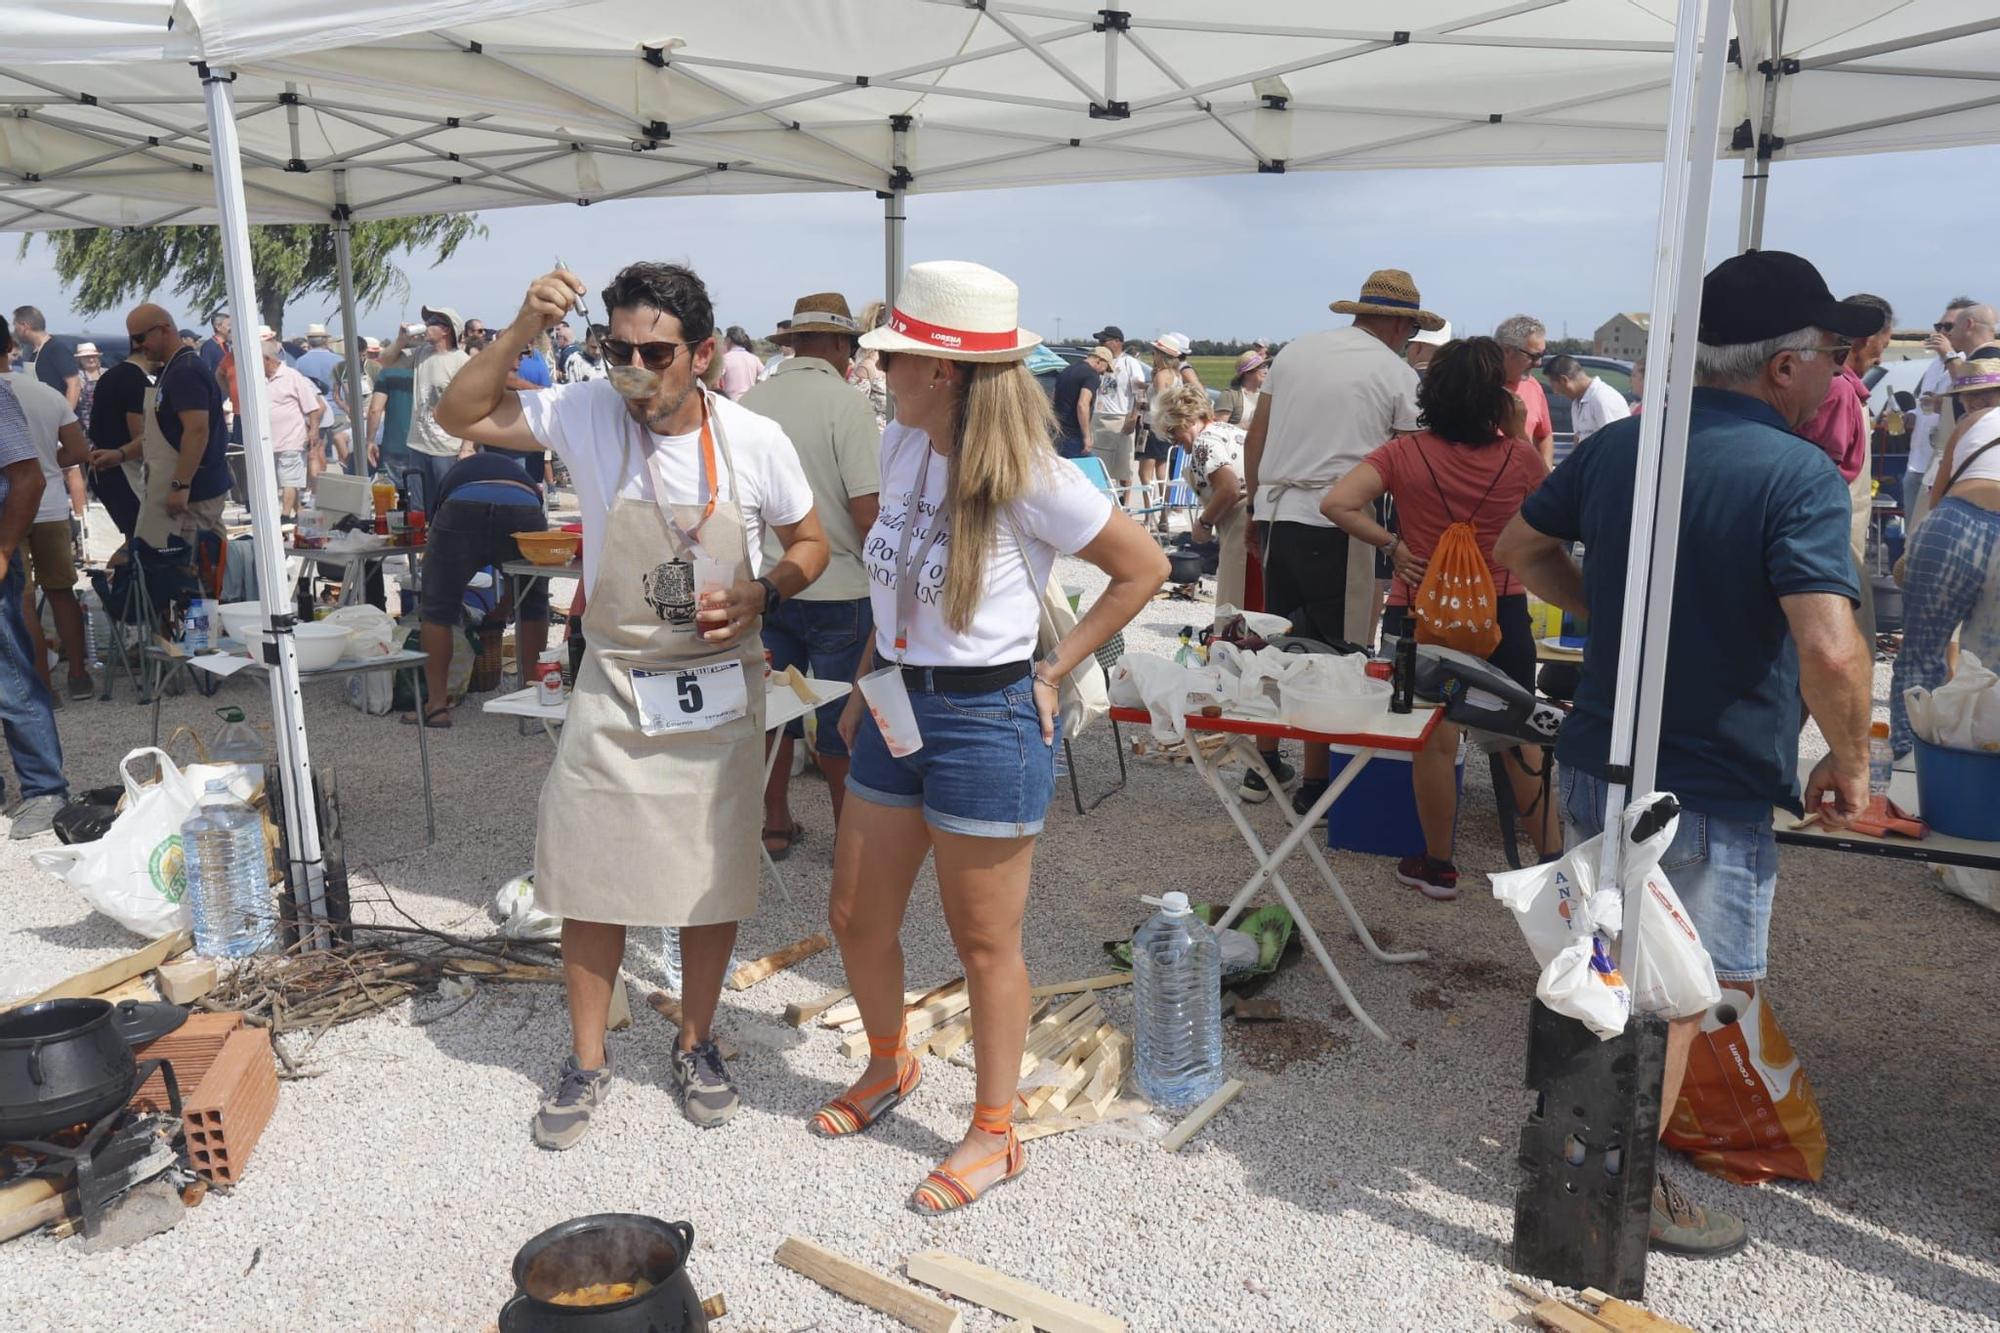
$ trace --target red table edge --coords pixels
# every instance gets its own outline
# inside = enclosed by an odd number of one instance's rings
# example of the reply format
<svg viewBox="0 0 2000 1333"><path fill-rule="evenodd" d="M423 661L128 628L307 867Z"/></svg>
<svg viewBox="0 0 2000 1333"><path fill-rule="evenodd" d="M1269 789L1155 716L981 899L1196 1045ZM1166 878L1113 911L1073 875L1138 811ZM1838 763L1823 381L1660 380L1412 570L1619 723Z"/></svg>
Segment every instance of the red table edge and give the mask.
<svg viewBox="0 0 2000 1333"><path fill-rule="evenodd" d="M1442 709L1426 706L1431 716L1419 737L1393 737L1366 733L1346 734L1310 732L1281 723L1222 716L1210 717L1193 714L1186 716L1185 721L1190 732L1225 733L1274 740L1288 740L1410 753L1422 750L1442 715ZM1153 718L1148 710L1113 705L1109 714L1117 722L1150 725Z"/></svg>

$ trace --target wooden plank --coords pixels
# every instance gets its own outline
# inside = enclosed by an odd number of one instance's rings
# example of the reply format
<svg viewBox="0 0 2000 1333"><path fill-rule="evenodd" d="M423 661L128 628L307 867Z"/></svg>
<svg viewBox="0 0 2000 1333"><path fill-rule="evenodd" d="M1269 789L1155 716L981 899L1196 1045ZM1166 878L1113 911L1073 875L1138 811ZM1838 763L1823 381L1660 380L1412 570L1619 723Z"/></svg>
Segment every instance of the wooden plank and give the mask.
<svg viewBox="0 0 2000 1333"><path fill-rule="evenodd" d="M680 1001L662 991L652 991L647 998L649 1006L676 1027L685 1026ZM716 1033L714 1039L721 1054L727 1059L734 1059L741 1053L730 1041Z"/></svg>
<svg viewBox="0 0 2000 1333"><path fill-rule="evenodd" d="M1041 1025L1039 1032L1032 1029L1022 1055L1019 1077L1025 1078L1032 1074L1042 1058L1054 1051L1064 1049L1086 1031L1093 1029L1105 1019L1092 993L1086 991L1057 1011ZM1088 1027L1070 1031L1087 1020Z"/></svg>
<svg viewBox="0 0 2000 1333"><path fill-rule="evenodd" d="M1215 1115L1241 1092L1244 1086L1240 1080L1231 1079L1184 1118L1161 1142L1162 1150L1171 1153L1176 1152L1203 1127Z"/></svg>
<svg viewBox="0 0 2000 1333"><path fill-rule="evenodd" d="M1131 974L1126 972L1067 982L1053 983L1031 987L1030 994L1033 999L1115 987L1130 984Z"/></svg>
<svg viewBox="0 0 2000 1333"><path fill-rule="evenodd" d="M103 999L115 1005L128 999L143 1002L159 1001L162 997L149 976L143 975L130 978L97 994L94 998Z"/></svg>
<svg viewBox="0 0 2000 1333"><path fill-rule="evenodd" d="M158 967L161 963L192 948L192 931L182 930L127 955L61 981L23 1003L59 998L88 998Z"/></svg>
<svg viewBox="0 0 2000 1333"><path fill-rule="evenodd" d="M798 1027L821 1016L825 1011L849 997L852 989L847 986L840 986L827 991L812 1001L799 1002L786 1006L785 1019L791 1026Z"/></svg>
<svg viewBox="0 0 2000 1333"><path fill-rule="evenodd" d="M831 940L824 934L814 934L756 960L740 965L729 978L730 989L739 991L746 990L777 972L792 966L831 947Z"/></svg>
<svg viewBox="0 0 2000 1333"><path fill-rule="evenodd" d="M1560 1333L1605 1333L1609 1327L1578 1308L1552 1299L1544 1299L1530 1311L1532 1317L1545 1327Z"/></svg>
<svg viewBox="0 0 2000 1333"><path fill-rule="evenodd" d="M162 998L176 1004L189 1005L209 993L218 982L218 964L214 959L189 958L163 962L154 972Z"/></svg>
<svg viewBox="0 0 2000 1333"><path fill-rule="evenodd" d="M860 1013L858 1003L851 999L837 1000L817 1016L824 1027L835 1027L860 1021ZM929 990L906 990L902 1001L906 1008L920 1003L933 992Z"/></svg>
<svg viewBox="0 0 2000 1333"><path fill-rule="evenodd" d="M944 1301L798 1236L789 1236L776 1250L775 1261L841 1295L885 1314L921 1333L963 1333L963 1316Z"/></svg>
<svg viewBox="0 0 2000 1333"><path fill-rule="evenodd" d="M907 1262L908 1275L914 1280L1008 1316L1027 1320L1034 1328L1049 1333L1127 1333L1127 1321L1044 1290L999 1271L947 1252L932 1250L913 1255Z"/></svg>
<svg viewBox="0 0 2000 1333"><path fill-rule="evenodd" d="M1688 1327L1647 1310L1592 1288L1580 1292L1580 1299L1586 1306L1595 1306L1594 1317L1601 1324L1620 1333L1693 1333Z"/></svg>
<svg viewBox="0 0 2000 1333"><path fill-rule="evenodd" d="M948 1059L970 1040L973 1033L972 1016L969 1010L931 1030L925 1040L925 1046L931 1054Z"/></svg>
<svg viewBox="0 0 2000 1333"><path fill-rule="evenodd" d="M614 978L607 1015L606 1030L612 1032L623 1031L632 1027L634 1022L625 980L622 975Z"/></svg>
<svg viewBox="0 0 2000 1333"><path fill-rule="evenodd" d="M1096 1070L1090 1059L1100 1045L1119 1030L1107 1021L1099 1025L1064 1056L1054 1080L1025 1095L1017 1095L1028 1118L1033 1118L1041 1114L1045 1108L1052 1112L1061 1112L1074 1096L1087 1085Z"/></svg>

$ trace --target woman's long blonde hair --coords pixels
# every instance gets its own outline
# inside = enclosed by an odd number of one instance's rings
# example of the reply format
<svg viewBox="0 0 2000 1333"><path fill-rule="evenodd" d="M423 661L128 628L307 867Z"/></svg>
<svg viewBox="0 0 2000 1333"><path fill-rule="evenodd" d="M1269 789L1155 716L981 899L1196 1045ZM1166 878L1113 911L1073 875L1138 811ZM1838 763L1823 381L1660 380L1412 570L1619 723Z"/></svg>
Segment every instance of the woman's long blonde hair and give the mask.
<svg viewBox="0 0 2000 1333"><path fill-rule="evenodd" d="M1022 362L965 363L967 372L954 410L954 446L951 452L945 508L952 535L943 589L945 621L956 632L968 631L983 598L987 557L995 547L1002 510L1031 491L1037 470L1051 466L1056 459L1051 442L1054 420L1049 400Z"/></svg>

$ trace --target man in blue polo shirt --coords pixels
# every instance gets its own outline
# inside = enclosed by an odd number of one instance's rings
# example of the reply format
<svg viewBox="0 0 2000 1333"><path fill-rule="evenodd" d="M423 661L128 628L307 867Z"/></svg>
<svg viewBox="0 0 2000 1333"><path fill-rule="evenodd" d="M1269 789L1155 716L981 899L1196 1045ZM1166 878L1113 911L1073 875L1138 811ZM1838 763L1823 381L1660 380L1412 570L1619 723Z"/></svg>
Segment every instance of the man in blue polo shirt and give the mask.
<svg viewBox="0 0 2000 1333"><path fill-rule="evenodd" d="M177 328L164 308L150 303L137 307L127 316L127 330L135 352L164 365L157 382L158 395L157 420L165 439L180 455L169 484L166 506L178 532L193 545L197 531L207 531L227 541L222 515L233 483L227 459L228 431L224 418L222 386L195 350L182 347Z"/></svg>
<svg viewBox="0 0 2000 1333"><path fill-rule="evenodd" d="M1854 338L1874 333L1883 318L1874 308L1837 302L1813 265L1796 255L1764 250L1717 265L1704 282L1658 756L1658 785L1684 805L1676 839L1662 860L1724 983L1749 990L1764 974L1777 860L1771 809L1802 810L1797 776L1801 694L1831 748L1809 777L1805 802L1836 828L1860 813L1868 801L1867 736L1873 662L1851 614L1859 592L1847 545L1850 510L1846 487L1830 457L1792 431L1814 415ZM1574 712L1563 728L1557 752L1568 837L1575 843L1602 831L1640 421L1635 418L1608 424L1576 450L1525 503L1496 545L1495 558L1542 598L1590 618L1592 627ZM1653 1199L1653 1247L1694 1257L1718 1257L1740 1250L1748 1235L1740 1219L1693 1204L1661 1174ZM1662 1101L1663 1121L1672 1115L1700 1015L1671 1023ZM1566 550L1577 540L1587 551L1581 571Z"/></svg>

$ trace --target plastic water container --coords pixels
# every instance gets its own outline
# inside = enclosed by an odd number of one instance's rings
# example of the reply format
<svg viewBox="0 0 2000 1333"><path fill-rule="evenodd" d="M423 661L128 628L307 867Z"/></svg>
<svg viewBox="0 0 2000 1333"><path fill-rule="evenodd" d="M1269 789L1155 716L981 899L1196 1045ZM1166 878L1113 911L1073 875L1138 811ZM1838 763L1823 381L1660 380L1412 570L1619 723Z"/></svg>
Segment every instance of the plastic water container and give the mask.
<svg viewBox="0 0 2000 1333"><path fill-rule="evenodd" d="M234 958L247 956L263 949L272 938L274 910L268 875L261 815L230 794L226 781L210 780L198 807L180 829L188 893L192 899L196 953L203 956Z"/></svg>
<svg viewBox="0 0 2000 1333"><path fill-rule="evenodd" d="M1193 1106L1212 1094L1222 1083L1221 997L1221 946L1213 930L1192 913L1186 894L1171 891L1159 899L1141 899L1160 908L1133 936L1133 976L1136 1017L1136 1082L1141 1093L1157 1106L1170 1109Z"/></svg>
<svg viewBox="0 0 2000 1333"><path fill-rule="evenodd" d="M215 737L208 745L208 754L212 762L238 764L250 773L253 785L264 780L264 766L273 760L271 748L256 728L247 722L242 708L231 705L215 710L223 723Z"/></svg>
<svg viewBox="0 0 2000 1333"><path fill-rule="evenodd" d="M679 996L682 990L683 972L679 928L670 926L662 929L661 961L665 979L665 989L669 995Z"/></svg>
<svg viewBox="0 0 2000 1333"><path fill-rule="evenodd" d="M1891 746L1889 724L1881 721L1871 723L1869 747L1869 786L1871 796L1887 794L1892 776L1894 756Z"/></svg>

